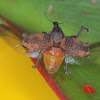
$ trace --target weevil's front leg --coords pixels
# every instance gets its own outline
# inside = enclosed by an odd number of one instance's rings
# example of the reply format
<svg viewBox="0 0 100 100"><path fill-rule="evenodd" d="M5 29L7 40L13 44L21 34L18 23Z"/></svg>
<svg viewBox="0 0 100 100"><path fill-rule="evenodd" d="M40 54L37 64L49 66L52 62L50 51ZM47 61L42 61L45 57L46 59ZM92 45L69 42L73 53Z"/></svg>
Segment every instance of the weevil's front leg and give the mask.
<svg viewBox="0 0 100 100"><path fill-rule="evenodd" d="M27 33L23 33L22 36L24 38L28 36L28 34Z"/></svg>
<svg viewBox="0 0 100 100"><path fill-rule="evenodd" d="M31 67L34 69L36 68L39 61L42 57L43 56L43 52L40 52L38 55L38 57L35 65Z"/></svg>
<svg viewBox="0 0 100 100"><path fill-rule="evenodd" d="M76 36L73 37L78 38L80 36L84 29L87 30L88 33L89 31L90 30L82 25L81 29L80 30Z"/></svg>
<svg viewBox="0 0 100 100"><path fill-rule="evenodd" d="M67 72L67 69L68 63L64 63L66 64L64 68L65 74L70 74L72 72Z"/></svg>

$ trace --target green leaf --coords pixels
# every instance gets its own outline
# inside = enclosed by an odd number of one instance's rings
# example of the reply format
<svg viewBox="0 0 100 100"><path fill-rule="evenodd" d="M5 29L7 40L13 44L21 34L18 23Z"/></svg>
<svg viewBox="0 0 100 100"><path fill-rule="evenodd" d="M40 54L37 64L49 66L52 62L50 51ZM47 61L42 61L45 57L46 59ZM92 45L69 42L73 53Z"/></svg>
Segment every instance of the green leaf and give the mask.
<svg viewBox="0 0 100 100"><path fill-rule="evenodd" d="M81 25L85 26L90 29L90 33L89 34L85 31L83 32L79 38L81 40L84 42L90 42L91 45L90 46L94 43L100 43L100 17L100 1L98 0L97 0L95 5L91 2L94 0L49 0L51 1L47 0L0 0L0 14L21 28L25 30L25 32L30 33L28 34L36 33L40 33L43 31L49 32L51 31L53 26L52 23L49 22L44 15L44 12L47 12L47 16L48 16L50 20L54 21L63 22L67 20L68 18L72 16L72 19L66 24L62 24L60 25L66 36L76 35L80 29ZM98 45L99 50L95 52L94 55L92 55L95 59L92 63L85 65L68 65L68 70L72 72L71 74L67 75L64 74L64 70L63 69L64 65L61 66L61 67L53 76L59 84L62 89L67 96L72 100L100 100L100 77L99 79L100 73L100 54L99 49L100 51L100 45ZM83 86L86 84L89 84L97 91L93 94L86 94L83 90ZM53 10L51 14L48 14L48 8L51 4L53 6ZM98 48L94 46L94 48L92 48L92 50L96 48ZM94 71L97 70L97 72Z"/></svg>

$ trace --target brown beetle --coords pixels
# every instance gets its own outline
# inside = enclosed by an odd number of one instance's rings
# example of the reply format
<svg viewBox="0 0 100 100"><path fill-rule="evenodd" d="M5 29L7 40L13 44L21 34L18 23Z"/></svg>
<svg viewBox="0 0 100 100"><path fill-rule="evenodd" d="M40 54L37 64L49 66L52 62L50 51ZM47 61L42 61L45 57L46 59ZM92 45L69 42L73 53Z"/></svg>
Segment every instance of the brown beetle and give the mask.
<svg viewBox="0 0 100 100"><path fill-rule="evenodd" d="M65 58L66 67L65 65L64 69L66 74L70 73L71 72L67 72L67 67L68 63L74 63L75 61L73 57L88 57L90 52L89 51L89 47L88 49L89 43L87 42L88 43L83 43L83 42L77 39L80 35L84 29L88 31L86 32L89 32L88 28L82 26L79 32L76 36L70 36L66 37L63 32L61 28L60 29L59 24L61 24L63 23L53 22L50 20L48 18L45 12L45 15L49 21L53 23L54 26L52 30L49 34L45 32L41 33L34 34L30 35L24 34L24 38L21 44L23 46L28 49L33 53L30 54L32 54L31 57L35 58L32 55L35 55L37 52L37 61L34 67L33 65L33 68L36 68L37 65L39 60L40 60L43 56L44 60L45 67L50 74L51 72L51 74L56 72L59 68ZM64 23L68 22L69 19L65 22ZM68 60L69 59L71 60Z"/></svg>

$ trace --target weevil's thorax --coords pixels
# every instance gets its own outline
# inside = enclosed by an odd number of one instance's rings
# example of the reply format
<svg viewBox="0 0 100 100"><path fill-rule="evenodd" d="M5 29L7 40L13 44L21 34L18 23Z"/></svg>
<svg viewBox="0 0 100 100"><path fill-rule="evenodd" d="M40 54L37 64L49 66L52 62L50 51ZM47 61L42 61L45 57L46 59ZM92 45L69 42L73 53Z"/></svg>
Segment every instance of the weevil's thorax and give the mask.
<svg viewBox="0 0 100 100"><path fill-rule="evenodd" d="M60 41L64 38L64 34L61 28L59 27L58 22L53 22L54 27L53 28L51 32L49 33L52 35L53 39L54 42L57 43L62 42Z"/></svg>

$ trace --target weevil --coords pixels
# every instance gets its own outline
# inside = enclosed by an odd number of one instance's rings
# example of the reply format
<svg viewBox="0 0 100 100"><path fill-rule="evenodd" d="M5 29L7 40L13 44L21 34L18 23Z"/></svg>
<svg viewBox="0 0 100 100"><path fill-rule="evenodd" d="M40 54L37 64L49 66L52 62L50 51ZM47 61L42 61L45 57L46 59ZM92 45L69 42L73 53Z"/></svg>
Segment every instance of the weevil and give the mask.
<svg viewBox="0 0 100 100"><path fill-rule="evenodd" d="M44 32L30 35L24 34L24 39L22 41L21 45L33 52L33 54L36 54L36 50L38 52L37 56L37 60L35 66L32 67L35 68L36 68L39 61L43 56L45 68L47 69L48 73L51 73L52 74L56 72L60 67L63 61L65 61L65 65L64 70L65 70L65 74L69 74L70 72L67 71L68 62L69 63L73 63L74 60L71 60L67 61L68 57L88 57L90 53L89 48L89 42L85 43L77 39L81 34L84 29L88 32L89 32L89 29L83 26L81 28L77 35L73 36L65 36L65 35L59 25L59 24L63 24L63 23L53 22L49 19L48 18L46 14L45 12L45 15L47 19L48 20L53 23L54 26L52 30L48 33ZM68 20L64 22L65 23L67 23L71 18L68 19Z"/></svg>

